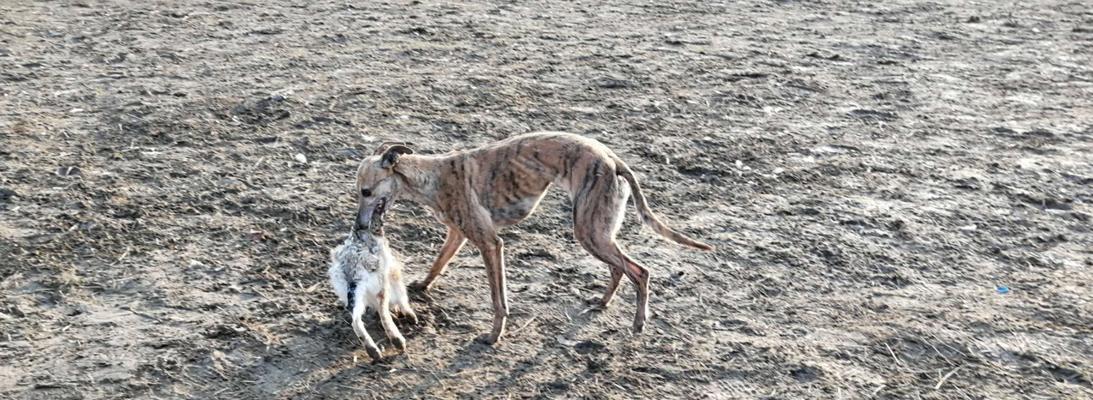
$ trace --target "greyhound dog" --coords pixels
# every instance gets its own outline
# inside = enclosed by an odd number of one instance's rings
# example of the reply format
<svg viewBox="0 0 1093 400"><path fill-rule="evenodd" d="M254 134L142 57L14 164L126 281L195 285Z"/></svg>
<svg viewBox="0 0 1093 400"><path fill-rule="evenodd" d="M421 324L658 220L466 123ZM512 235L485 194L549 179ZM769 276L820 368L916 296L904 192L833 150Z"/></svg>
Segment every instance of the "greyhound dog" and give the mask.
<svg viewBox="0 0 1093 400"><path fill-rule="evenodd" d="M426 278L414 286L426 292L462 246L469 241L481 251L486 268L494 314L493 328L490 334L478 338L491 346L503 335L509 311L503 255L503 240L497 235L500 229L518 223L533 212L549 187L554 184L567 191L573 203L574 236L583 248L610 267L611 279L599 306L606 307L616 292L622 276L626 275L637 287L637 310L633 324L633 331L641 333L647 320L650 276L648 270L630 258L618 247L615 238L623 220L627 201L632 191L640 220L659 234L678 243L703 250L713 250L712 246L687 237L666 226L650 209L632 170L605 145L592 139L564 132L537 132L512 137L480 147L438 155L417 155L404 144L385 143L359 165L356 188L359 193L358 225L368 225L377 209L400 197L426 206L437 220L447 226L447 237Z"/></svg>
<svg viewBox="0 0 1093 400"><path fill-rule="evenodd" d="M405 340L392 319L391 308L400 314L409 318L416 324L417 318L409 304L406 288L402 280L402 264L389 247L382 230L382 215L386 205L380 204L373 213L372 222L366 226L355 226L342 244L331 251L331 261L328 273L332 287L339 300L350 313L352 326L357 336L363 340L366 350L374 362L381 359L381 350L366 331L362 319L364 313L369 306L376 311L386 335L397 349L405 350Z"/></svg>

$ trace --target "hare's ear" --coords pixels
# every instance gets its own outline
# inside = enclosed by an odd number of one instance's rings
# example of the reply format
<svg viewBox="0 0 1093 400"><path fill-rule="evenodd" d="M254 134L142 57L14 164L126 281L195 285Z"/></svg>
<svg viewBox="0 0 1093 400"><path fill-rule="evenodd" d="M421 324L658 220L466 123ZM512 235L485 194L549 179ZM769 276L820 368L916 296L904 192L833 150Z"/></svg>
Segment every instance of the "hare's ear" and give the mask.
<svg viewBox="0 0 1093 400"><path fill-rule="evenodd" d="M412 154L415 152L405 145L395 144L387 148L383 153L381 160L381 167L387 169L391 168L396 165L400 156L404 154Z"/></svg>

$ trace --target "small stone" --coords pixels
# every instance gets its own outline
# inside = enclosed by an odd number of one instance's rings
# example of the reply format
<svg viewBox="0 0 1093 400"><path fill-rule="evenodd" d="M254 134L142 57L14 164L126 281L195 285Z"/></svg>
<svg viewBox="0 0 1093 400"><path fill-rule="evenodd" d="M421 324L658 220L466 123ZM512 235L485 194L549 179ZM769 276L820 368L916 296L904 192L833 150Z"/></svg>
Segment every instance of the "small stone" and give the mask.
<svg viewBox="0 0 1093 400"><path fill-rule="evenodd" d="M304 154L300 153L299 153L294 156L294 159L298 162L302 164L306 164L308 162L307 158Z"/></svg>
<svg viewBox="0 0 1093 400"><path fill-rule="evenodd" d="M79 167L73 166L62 166L55 171L56 175L61 176L69 176L80 175L81 171Z"/></svg>
<svg viewBox="0 0 1093 400"><path fill-rule="evenodd" d="M563 345L573 347L571 346L576 346L579 342L565 337L565 336L560 335L556 337L556 339L559 343Z"/></svg>
<svg viewBox="0 0 1093 400"><path fill-rule="evenodd" d="M612 89L629 88L635 86L631 81L625 79L613 77L604 77L594 81L594 85L598 86L600 88L608 89Z"/></svg>

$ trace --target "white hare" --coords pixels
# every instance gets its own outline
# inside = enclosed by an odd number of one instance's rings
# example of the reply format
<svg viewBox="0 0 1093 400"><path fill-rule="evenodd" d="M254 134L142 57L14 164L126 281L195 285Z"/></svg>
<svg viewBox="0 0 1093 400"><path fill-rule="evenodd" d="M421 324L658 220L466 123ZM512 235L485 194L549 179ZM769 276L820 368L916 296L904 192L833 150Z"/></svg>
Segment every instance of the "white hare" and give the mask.
<svg viewBox="0 0 1093 400"><path fill-rule="evenodd" d="M334 291L340 301L351 313L352 325L356 333L364 342L367 352L375 362L381 358L380 350L365 329L361 318L368 306L377 311L386 335L398 349L405 350L405 339L396 327L391 315L392 307L399 314L409 317L416 324L418 319L409 305L406 289L402 279L402 265L389 247L382 233L382 228L373 229L358 227L352 230L348 238L331 252L331 265L328 272Z"/></svg>

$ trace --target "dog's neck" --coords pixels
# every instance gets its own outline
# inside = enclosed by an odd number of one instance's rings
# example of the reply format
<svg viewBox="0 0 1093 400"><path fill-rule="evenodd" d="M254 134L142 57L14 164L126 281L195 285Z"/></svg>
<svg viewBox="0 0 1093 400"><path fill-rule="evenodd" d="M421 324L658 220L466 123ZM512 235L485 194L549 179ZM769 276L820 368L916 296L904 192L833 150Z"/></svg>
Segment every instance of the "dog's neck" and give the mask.
<svg viewBox="0 0 1093 400"><path fill-rule="evenodd" d="M439 160L443 157L428 155L405 155L400 158L394 169L400 178L402 187L400 191L400 196L411 201L436 209L438 206L436 198L439 188L439 179L438 172Z"/></svg>

